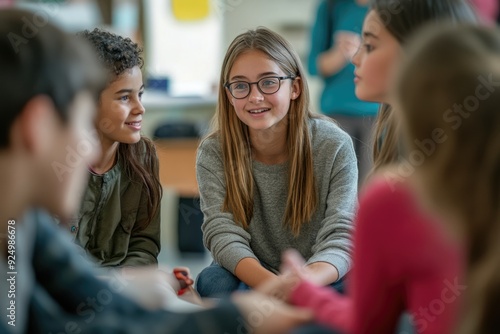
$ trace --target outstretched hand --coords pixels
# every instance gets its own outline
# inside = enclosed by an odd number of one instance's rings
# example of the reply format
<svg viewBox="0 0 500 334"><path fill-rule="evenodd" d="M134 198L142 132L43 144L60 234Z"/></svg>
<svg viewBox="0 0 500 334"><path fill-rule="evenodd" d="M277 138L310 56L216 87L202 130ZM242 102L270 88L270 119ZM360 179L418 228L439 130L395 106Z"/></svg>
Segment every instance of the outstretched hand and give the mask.
<svg viewBox="0 0 500 334"><path fill-rule="evenodd" d="M305 262L301 255L295 250L291 249L284 252L282 257L281 274L275 278L271 279L256 287L256 290L264 294L278 299L284 301L289 301L291 294L298 284L304 280L307 280L308 274L307 268L305 266L304 268Z"/></svg>
<svg viewBox="0 0 500 334"><path fill-rule="evenodd" d="M297 250L293 249L289 249L282 253L282 261L280 271L282 275L291 274L296 276L301 279L307 279L308 272L305 266L305 261L301 254Z"/></svg>

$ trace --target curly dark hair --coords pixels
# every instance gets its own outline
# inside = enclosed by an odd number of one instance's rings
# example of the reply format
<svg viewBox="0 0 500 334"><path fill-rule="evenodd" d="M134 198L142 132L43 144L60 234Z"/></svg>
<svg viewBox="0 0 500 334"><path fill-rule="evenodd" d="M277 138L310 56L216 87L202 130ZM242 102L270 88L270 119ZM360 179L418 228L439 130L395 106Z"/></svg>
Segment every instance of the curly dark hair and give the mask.
<svg viewBox="0 0 500 334"><path fill-rule="evenodd" d="M123 72L136 66L142 67L144 63L143 59L141 56L143 50L129 38L125 38L107 31L96 28L91 31L87 30L77 33L77 36L83 38L91 43L95 49L98 58L109 71L116 76L120 76Z"/></svg>

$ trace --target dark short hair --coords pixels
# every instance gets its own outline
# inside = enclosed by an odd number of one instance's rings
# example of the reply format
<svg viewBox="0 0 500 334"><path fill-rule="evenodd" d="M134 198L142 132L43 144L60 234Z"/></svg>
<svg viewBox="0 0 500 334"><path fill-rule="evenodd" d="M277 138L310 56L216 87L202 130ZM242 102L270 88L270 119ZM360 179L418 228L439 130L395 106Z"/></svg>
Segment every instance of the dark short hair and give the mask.
<svg viewBox="0 0 500 334"><path fill-rule="evenodd" d="M8 147L9 143L10 128L26 104L34 97L38 95L48 96L53 102L57 112L63 121L68 121L69 107L78 93L84 91L90 92L97 98L99 92L104 86L105 81L98 64L88 45L78 43L75 39L49 22L32 21L35 17L34 13L28 11L16 9L5 9L0 11L0 100L2 104L0 115L0 148Z"/></svg>
<svg viewBox="0 0 500 334"><path fill-rule="evenodd" d="M93 31L85 30L76 34L80 37L88 41L93 46L98 58L111 76L111 80L119 76L124 72L136 66L142 68L144 62L142 56L142 49L129 38L125 38L110 32L95 28Z"/></svg>

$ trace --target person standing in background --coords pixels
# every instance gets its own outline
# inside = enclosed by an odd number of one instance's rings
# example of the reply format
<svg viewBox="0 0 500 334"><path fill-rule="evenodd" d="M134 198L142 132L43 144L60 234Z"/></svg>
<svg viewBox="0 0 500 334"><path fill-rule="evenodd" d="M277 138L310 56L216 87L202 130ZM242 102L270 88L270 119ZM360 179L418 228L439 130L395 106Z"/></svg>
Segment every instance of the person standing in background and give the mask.
<svg viewBox="0 0 500 334"><path fill-rule="evenodd" d="M338 123L353 139L358 162L360 182L364 179L370 169L372 164L369 151L372 127L378 110L378 104L359 101L354 92L354 67L350 61L360 44L360 33L363 21L367 11L368 0L322 0L318 8L316 17L311 36L311 47L308 62L308 69L311 74L321 76L325 82L321 98L320 106L323 113L335 119Z"/></svg>

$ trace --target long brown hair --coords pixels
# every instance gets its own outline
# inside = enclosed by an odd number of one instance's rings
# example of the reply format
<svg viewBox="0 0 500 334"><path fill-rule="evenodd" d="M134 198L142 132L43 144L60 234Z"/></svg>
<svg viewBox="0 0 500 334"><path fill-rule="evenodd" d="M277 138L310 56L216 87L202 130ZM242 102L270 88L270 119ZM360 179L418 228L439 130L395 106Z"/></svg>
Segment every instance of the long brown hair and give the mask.
<svg viewBox="0 0 500 334"><path fill-rule="evenodd" d="M142 195L148 199L147 206L148 217L143 221L139 221L137 226L142 230L147 227L159 212L163 193L159 175L159 164L154 143L147 137L141 136L140 142L133 144L125 144L120 142L117 153L127 176L134 182L140 182L143 186L143 191Z"/></svg>
<svg viewBox="0 0 500 334"><path fill-rule="evenodd" d="M252 154L248 127L240 121L226 94L224 84L228 82L230 70L238 56L250 50L258 50L264 53L277 64L288 75L299 77L301 92L298 98L291 101L290 107L287 117L287 143L289 159L287 205L285 211L283 223L289 226L294 235L298 235L303 224L310 221L317 207L318 203L314 172L311 140L307 122L315 116L309 109L310 98L308 87L302 66L298 56L288 42L279 35L268 29L260 27L255 30L250 30L237 36L229 46L223 62L219 85L218 105L212 123L212 130L208 137L217 137L221 145L224 162L224 170L226 185L226 192L222 210L232 213L235 221L247 229L253 215L254 179L252 172Z"/></svg>
<svg viewBox="0 0 500 334"><path fill-rule="evenodd" d="M430 203L451 219L452 225L463 239L468 250L467 273L466 307L459 329L459 333L497 333L500 327L499 311L500 303L500 203L500 31L469 26L457 28L432 27L422 33L422 37L410 48L407 61L403 64L396 86L407 143L412 152L423 151L417 141L434 140L434 148L426 157L418 170ZM440 140L435 140L435 132L441 131Z"/></svg>
<svg viewBox="0 0 500 334"><path fill-rule="evenodd" d="M394 114L391 106L387 104L383 103L380 107L375 121L374 130L372 154L373 158L373 165L372 172L378 171L383 167L395 162L399 159L399 154L398 143L399 137L396 128L397 123L394 118Z"/></svg>
<svg viewBox="0 0 500 334"><path fill-rule="evenodd" d="M414 1L386 0L371 0L370 9L375 11L383 22L386 29L403 45L412 34L426 23L446 20L459 23L462 22L475 22L476 20L474 13L467 0ZM397 161L399 157L399 142L400 138L397 126L397 121L394 116L393 107L385 103L381 105L374 127L373 151L373 167L372 172L379 170L381 167Z"/></svg>

